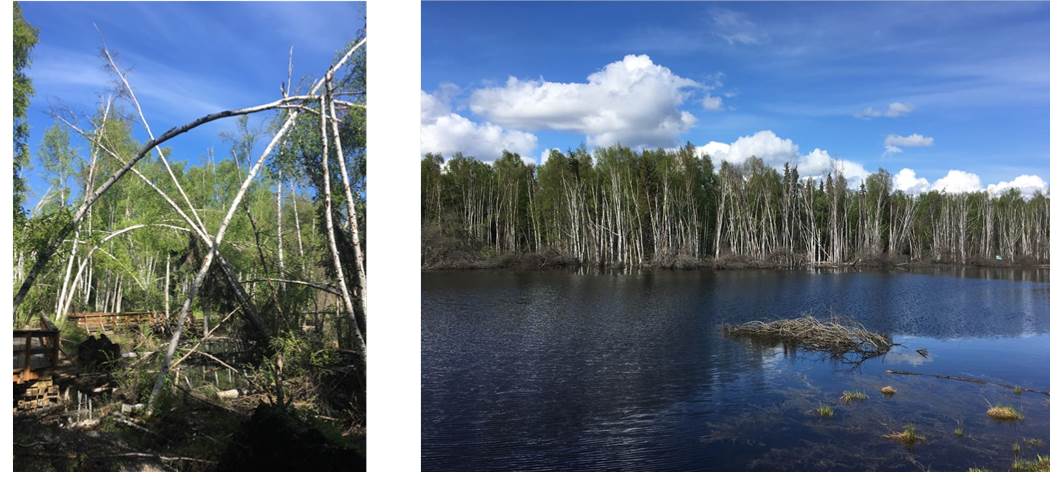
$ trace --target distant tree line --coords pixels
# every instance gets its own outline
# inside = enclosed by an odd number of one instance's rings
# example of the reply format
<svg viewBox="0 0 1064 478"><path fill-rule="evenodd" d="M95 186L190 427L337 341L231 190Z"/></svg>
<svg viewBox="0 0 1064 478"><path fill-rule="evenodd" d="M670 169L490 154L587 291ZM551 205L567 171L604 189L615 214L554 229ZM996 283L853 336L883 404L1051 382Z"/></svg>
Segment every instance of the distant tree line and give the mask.
<svg viewBox="0 0 1064 478"><path fill-rule="evenodd" d="M838 166L817 178L802 178L788 163L781 172L753 156L741 164L714 161L689 144L676 150L635 150L619 146L596 150L553 151L541 165L526 165L517 154L505 151L491 164L458 153L446 163L440 154L426 154L421 162L422 189L423 263L426 267L447 267L456 250L483 257L539 255L561 257L586 265L617 266L691 266L704 263L777 266L840 265L861 262L1009 263L1042 264L1049 262L1049 198L1040 193L1025 199L1017 189L995 196L985 191L955 194L932 191L914 195L894 190L890 173L881 169L858 184L848 183Z"/></svg>

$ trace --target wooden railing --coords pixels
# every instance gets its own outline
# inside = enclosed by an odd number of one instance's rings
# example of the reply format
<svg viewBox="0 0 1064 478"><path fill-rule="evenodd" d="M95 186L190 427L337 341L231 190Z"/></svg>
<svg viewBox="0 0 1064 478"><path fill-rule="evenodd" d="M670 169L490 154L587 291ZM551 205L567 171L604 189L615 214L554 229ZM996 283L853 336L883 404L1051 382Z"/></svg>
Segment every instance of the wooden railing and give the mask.
<svg viewBox="0 0 1064 478"><path fill-rule="evenodd" d="M46 319L40 319L41 329L29 329L13 330L14 349L13 360L13 381L17 384L40 379L59 364L60 331Z"/></svg>

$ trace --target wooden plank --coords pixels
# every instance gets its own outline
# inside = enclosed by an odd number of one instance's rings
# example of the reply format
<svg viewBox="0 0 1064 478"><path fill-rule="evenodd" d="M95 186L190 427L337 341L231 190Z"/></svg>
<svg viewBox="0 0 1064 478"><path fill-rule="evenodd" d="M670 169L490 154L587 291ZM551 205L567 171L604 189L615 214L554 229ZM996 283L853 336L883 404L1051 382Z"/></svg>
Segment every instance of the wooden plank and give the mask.
<svg viewBox="0 0 1064 478"><path fill-rule="evenodd" d="M86 318L109 317L125 317L148 316L154 315L154 312L122 312L118 313L108 312L72 312L67 314L67 318Z"/></svg>

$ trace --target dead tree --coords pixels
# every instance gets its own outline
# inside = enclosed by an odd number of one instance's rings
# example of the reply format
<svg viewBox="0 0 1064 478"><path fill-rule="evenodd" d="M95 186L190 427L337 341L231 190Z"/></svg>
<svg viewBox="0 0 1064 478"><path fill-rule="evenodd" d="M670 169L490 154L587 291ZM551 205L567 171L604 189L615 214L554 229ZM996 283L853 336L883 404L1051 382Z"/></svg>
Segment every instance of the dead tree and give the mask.
<svg viewBox="0 0 1064 478"><path fill-rule="evenodd" d="M179 343L191 308L191 304L208 273L230 223L255 177L274 149L293 126L301 111L300 109L289 109L286 119L258 159L252 166L233 200L216 233L200 268L188 289L186 298L177 317L177 328L170 340L149 400L149 404L154 404L168 375L173 356ZM317 95L327 79L345 63L367 41L363 39L347 51L343 57L327 71L325 75L314 84L307 97ZM317 96L321 102L322 126L322 136L325 137L325 127L324 108L325 96ZM275 108L289 104L290 97L273 102ZM323 159L327 160L327 142L323 147ZM338 270L337 275L341 277L342 272ZM364 355L364 350L358 351Z"/></svg>

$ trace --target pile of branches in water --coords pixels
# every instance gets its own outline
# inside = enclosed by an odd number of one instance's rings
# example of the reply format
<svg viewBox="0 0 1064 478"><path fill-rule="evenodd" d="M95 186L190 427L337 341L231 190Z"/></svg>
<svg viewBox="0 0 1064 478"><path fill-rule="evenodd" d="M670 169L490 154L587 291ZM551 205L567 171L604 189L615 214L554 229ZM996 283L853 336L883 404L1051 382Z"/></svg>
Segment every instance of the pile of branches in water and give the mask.
<svg viewBox="0 0 1064 478"><path fill-rule="evenodd" d="M894 344L889 337L869 331L860 324L835 318L825 321L821 321L811 316L767 322L759 321L752 321L737 325L726 325L722 328L727 335L776 342L792 345L808 350L829 353L834 358L843 360L860 362L887 353Z"/></svg>

